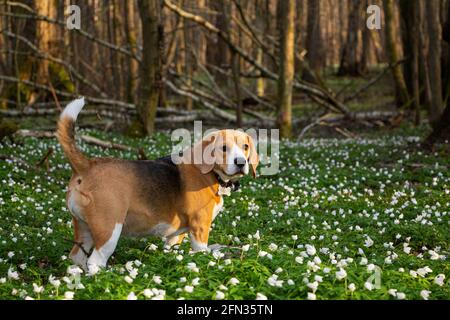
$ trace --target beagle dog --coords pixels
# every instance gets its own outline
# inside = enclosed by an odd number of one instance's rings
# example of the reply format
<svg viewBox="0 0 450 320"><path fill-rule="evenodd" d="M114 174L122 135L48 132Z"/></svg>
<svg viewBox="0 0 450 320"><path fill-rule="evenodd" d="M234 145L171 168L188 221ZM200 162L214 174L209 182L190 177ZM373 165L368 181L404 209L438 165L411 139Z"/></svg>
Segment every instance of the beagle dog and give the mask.
<svg viewBox="0 0 450 320"><path fill-rule="evenodd" d="M234 185L236 180L250 173L255 177L259 158L252 138L244 132L233 130L222 130L213 132L197 143L182 152L177 162L171 156L151 161L138 161L107 158L88 158L76 147L74 135L75 122L84 104L84 97L73 101L66 106L58 122L57 138L72 168L73 174L69 183L66 198L68 207L73 219L75 244L69 254L73 262L89 271L93 267L105 267L109 258L114 251L120 236L138 236L155 235L166 239L166 244L170 245L179 244L187 232L190 236L191 248L195 251L208 250L208 240L211 223L222 208L223 202L221 190Z"/></svg>

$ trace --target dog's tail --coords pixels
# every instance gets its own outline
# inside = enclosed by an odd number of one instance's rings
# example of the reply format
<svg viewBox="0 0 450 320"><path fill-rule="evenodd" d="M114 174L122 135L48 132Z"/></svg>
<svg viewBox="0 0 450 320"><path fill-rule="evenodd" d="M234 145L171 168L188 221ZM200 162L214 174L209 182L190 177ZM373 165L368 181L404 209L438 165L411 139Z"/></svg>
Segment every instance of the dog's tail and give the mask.
<svg viewBox="0 0 450 320"><path fill-rule="evenodd" d="M71 102L66 106L62 113L58 122L57 138L62 147L63 151L68 158L70 164L74 172L81 174L89 169L91 164L89 159L81 153L81 152L77 147L75 141L75 122L85 103L84 96Z"/></svg>

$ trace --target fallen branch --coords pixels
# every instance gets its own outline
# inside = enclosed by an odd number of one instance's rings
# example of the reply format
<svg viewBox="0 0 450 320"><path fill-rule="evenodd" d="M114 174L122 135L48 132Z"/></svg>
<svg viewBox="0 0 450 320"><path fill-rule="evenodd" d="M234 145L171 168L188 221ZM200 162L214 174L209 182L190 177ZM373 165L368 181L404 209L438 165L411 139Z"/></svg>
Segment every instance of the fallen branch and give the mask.
<svg viewBox="0 0 450 320"><path fill-rule="evenodd" d="M48 172L49 167L48 162L48 158L53 154L54 150L54 149L50 147L44 155L41 160L38 161L35 165L36 168L39 168L44 163L46 164L47 170Z"/></svg>
<svg viewBox="0 0 450 320"><path fill-rule="evenodd" d="M348 102L355 99L357 97L362 93L367 90L375 84L380 80L381 80L386 73L393 68L394 68L400 64L404 63L407 59L403 59L394 63L389 64L386 68L375 77L366 84L357 90L351 95L345 98L344 97L344 102Z"/></svg>

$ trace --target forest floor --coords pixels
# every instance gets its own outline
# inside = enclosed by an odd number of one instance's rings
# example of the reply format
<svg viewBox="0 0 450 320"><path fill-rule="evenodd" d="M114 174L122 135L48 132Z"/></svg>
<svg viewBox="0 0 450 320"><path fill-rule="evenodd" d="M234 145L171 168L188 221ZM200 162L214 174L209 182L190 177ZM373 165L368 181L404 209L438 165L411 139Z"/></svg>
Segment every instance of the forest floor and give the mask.
<svg viewBox="0 0 450 320"><path fill-rule="evenodd" d="M383 134L365 134L356 139L306 139L299 143L283 141L280 148L280 172L273 176L261 176L256 179L244 178L241 189L225 199L224 209L215 220L209 243L233 246L220 254L202 253L189 254L189 239L179 246L166 251L161 240L153 237L138 239L121 238L107 270L90 277L72 266L68 256L71 246L72 233L71 218L65 203L65 188L72 172L54 139L24 138L21 143L0 145L0 153L15 156L32 165L39 161L50 146L56 150L49 159L49 170L24 168L19 162L0 161L1 192L0 198L0 299L152 299L257 299L444 299L450 299L449 281L450 277L449 251L450 165L447 154L425 153L416 147L425 130L401 128ZM143 147L150 159L169 154L171 149L169 136L161 132L152 138L127 138L117 134L86 130L80 130L90 135L129 145ZM137 159L134 153L101 148L80 143L81 148L89 155Z"/></svg>

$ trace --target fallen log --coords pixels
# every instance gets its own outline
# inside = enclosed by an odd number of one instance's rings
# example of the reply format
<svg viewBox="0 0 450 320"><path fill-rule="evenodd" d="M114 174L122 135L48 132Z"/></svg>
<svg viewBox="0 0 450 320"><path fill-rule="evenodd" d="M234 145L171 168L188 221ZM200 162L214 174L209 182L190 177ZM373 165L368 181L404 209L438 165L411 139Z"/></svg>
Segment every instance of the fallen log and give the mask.
<svg viewBox="0 0 450 320"><path fill-rule="evenodd" d="M89 144L99 146L103 148L114 149L122 151L134 152L138 154L138 159L147 159L144 152L142 148L137 148L113 142L104 140L94 137L87 135L80 135L81 140ZM56 138L56 131L43 131L27 130L21 129L23 130L18 130L14 135L22 137L47 138ZM53 153L53 149L51 147L45 155L42 160L38 162L36 166L41 164ZM16 161L18 160L11 157ZM0 159L2 159L1 156L0 154Z"/></svg>

